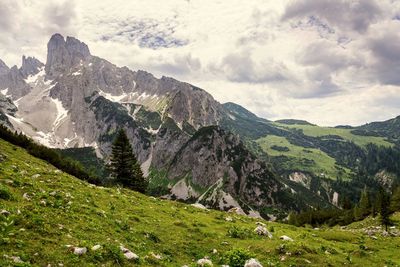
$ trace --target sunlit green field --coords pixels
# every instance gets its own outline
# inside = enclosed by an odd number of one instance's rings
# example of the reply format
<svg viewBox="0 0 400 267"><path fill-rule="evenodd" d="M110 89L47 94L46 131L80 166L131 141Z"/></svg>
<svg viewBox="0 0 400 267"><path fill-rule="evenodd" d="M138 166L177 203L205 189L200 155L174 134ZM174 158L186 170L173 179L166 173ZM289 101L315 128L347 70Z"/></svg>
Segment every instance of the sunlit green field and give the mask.
<svg viewBox="0 0 400 267"><path fill-rule="evenodd" d="M290 128L301 129L305 135L316 137L324 136L329 135L337 135L360 146L365 146L370 143L375 144L379 146L384 146L389 147L394 145L383 138L384 137L366 136L356 135L351 133L352 129L348 129L329 127L323 127L312 125L307 125L293 124L293 125L278 123L273 124L282 128Z"/></svg>
<svg viewBox="0 0 400 267"><path fill-rule="evenodd" d="M288 166L288 168L312 172L318 175L334 179L339 176L346 179L351 170L342 168L342 174L336 166L336 160L324 152L318 149L309 148L305 148L300 146L293 145L284 137L276 136L272 135L268 135L268 136L258 139L257 142L265 152L266 152L271 156L288 156L291 160L291 166ZM287 147L289 151L279 151L274 149L273 146ZM315 162L307 164L300 159L306 159Z"/></svg>

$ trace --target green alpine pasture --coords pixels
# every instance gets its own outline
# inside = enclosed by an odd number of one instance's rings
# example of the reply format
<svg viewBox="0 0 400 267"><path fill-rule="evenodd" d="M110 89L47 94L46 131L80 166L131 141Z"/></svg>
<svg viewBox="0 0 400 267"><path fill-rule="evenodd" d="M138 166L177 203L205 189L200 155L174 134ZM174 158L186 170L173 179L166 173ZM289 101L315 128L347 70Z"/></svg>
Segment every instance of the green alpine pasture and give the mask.
<svg viewBox="0 0 400 267"><path fill-rule="evenodd" d="M273 124L281 128L293 128L302 130L304 134L310 136L314 137L318 137L330 135L335 135L339 136L348 141L354 142L357 145L363 147L370 143L380 146L390 147L394 145L394 144L387 141L383 137L369 136L356 135L351 133L352 129L337 128L331 127L323 127L314 125L298 124L285 124L274 122Z"/></svg>
<svg viewBox="0 0 400 267"><path fill-rule="evenodd" d="M370 219L363 227L362 222L349 226L345 229L320 227L320 229L300 228L284 224L262 221L273 235L272 239L255 234L256 222L261 220L224 212L202 209L181 203L149 197L126 189L97 187L62 172L43 161L31 156L22 149L0 140L0 266L197 266L197 260L208 257L216 267L227 263L231 266L242 266L243 262L251 256L266 266L400 266L400 241L398 237L369 236L364 233L365 226L378 225L378 220ZM139 256L138 260L133 261L125 258L120 249L121 245ZM87 248L87 252L82 255L73 254L74 247ZM279 239L283 235L293 238L293 242ZM398 226L400 216L396 214L393 218ZM98 250L92 250L97 245Z"/></svg>
<svg viewBox="0 0 400 267"><path fill-rule="evenodd" d="M280 156L285 156L289 158L289 161L283 164L287 164L286 169L299 170L315 173L316 175L333 179L340 177L346 179L349 177L351 171L346 168L337 166L335 159L319 149L301 147L292 144L284 137L269 135L268 136L258 139L257 142L263 150L273 157ZM276 147L285 149L276 149Z"/></svg>

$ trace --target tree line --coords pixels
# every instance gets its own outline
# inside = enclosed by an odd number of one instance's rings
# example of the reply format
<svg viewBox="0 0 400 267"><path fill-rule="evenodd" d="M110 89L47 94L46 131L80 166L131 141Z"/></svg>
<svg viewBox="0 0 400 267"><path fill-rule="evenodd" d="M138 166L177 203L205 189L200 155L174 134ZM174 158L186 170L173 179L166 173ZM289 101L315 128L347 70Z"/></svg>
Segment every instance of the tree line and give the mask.
<svg viewBox="0 0 400 267"><path fill-rule="evenodd" d="M303 211L297 213L293 212L290 213L288 219L288 223L293 225L300 226L310 225L314 227L326 224L327 226L342 225L346 225L356 221L362 220L369 216L373 216L374 217L379 216L382 226L383 224L386 228L391 224L390 215L395 212L400 210L400 186L396 186L392 192L388 192L381 187L378 191L372 194L366 187L361 191L359 202L355 205L353 205L349 198L345 198L341 208L321 209L317 208Z"/></svg>

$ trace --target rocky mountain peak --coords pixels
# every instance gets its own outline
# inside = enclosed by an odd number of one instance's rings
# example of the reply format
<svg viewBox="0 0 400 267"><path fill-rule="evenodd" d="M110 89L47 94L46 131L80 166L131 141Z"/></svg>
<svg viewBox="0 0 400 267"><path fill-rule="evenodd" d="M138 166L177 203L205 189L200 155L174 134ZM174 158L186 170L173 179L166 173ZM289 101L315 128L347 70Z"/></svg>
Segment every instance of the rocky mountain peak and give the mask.
<svg viewBox="0 0 400 267"><path fill-rule="evenodd" d="M47 60L45 69L48 76L52 77L56 76L69 69L73 66L84 60L88 59L91 55L88 46L84 43L75 38L71 37L67 37L65 41L63 36L57 33L52 36L49 41L47 47L48 47Z"/></svg>
<svg viewBox="0 0 400 267"><path fill-rule="evenodd" d="M5 74L9 72L9 68L0 58L0 75Z"/></svg>
<svg viewBox="0 0 400 267"><path fill-rule="evenodd" d="M29 76L29 75L33 75L37 74L44 65L44 64L34 57L26 57L25 54L22 58L22 65L20 69L21 73L24 77L25 78Z"/></svg>

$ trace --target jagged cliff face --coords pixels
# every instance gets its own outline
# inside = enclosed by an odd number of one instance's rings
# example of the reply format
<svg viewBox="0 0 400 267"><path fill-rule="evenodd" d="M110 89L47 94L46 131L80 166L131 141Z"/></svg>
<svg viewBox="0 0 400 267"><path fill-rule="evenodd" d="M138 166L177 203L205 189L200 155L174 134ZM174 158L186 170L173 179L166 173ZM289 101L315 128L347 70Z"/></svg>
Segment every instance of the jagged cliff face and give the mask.
<svg viewBox="0 0 400 267"><path fill-rule="evenodd" d="M264 163L256 159L246 148L237 137L217 127L201 128L207 126L216 125L235 120L212 96L200 88L166 77L158 79L151 74L144 71L133 71L125 67L120 68L105 60L92 55L86 44L72 37L65 38L55 33L48 42L48 51L46 64L41 63L37 59L23 56L21 69L14 67L10 69L0 61L0 89L3 96L0 100L0 109L6 118L3 120L17 130L21 131L47 146L60 148L93 146L98 156L107 159L110 153L111 143L118 128L125 128L144 172L163 184L162 192L168 197L194 201L198 200L210 206L226 209L239 206L248 211L250 207L281 206L295 206L287 198L289 189L272 174ZM14 106L5 105L8 100L13 100Z"/></svg>
<svg viewBox="0 0 400 267"><path fill-rule="evenodd" d="M259 161L254 155L249 152L238 137L230 133L223 130L217 126L209 126L201 129L195 133L176 155L169 168L168 175L170 179L173 179L185 177L194 188L200 188L204 189L204 193L199 197L200 201L208 205L222 209L227 209L237 206L239 201L244 206L248 205L259 207L273 206L282 203L279 195L285 195L285 185L276 179L266 166L264 162ZM180 198L179 191L175 197ZM293 207L297 206L292 203Z"/></svg>

